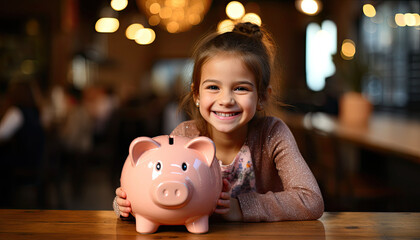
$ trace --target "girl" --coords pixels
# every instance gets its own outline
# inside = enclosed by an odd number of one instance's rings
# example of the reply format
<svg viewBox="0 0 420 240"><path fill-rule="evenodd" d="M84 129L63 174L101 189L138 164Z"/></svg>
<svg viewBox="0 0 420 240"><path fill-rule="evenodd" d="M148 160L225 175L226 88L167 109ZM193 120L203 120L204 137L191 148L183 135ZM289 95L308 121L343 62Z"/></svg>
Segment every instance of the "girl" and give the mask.
<svg viewBox="0 0 420 240"><path fill-rule="evenodd" d="M274 45L269 35L259 26L249 23L237 23L233 31L220 34L215 33L202 40L197 47L193 57L195 61L192 78L191 91L183 101L183 105L189 107L193 120L181 123L171 134L192 137L203 135L210 137L216 145L216 157L220 161L224 178L223 190L218 201L215 213L220 214L225 220L255 222L264 221L303 220L318 219L324 212L323 200L317 182L300 153L293 136L283 121L277 118L264 116L264 109L268 107L271 90L270 81L274 55ZM117 188L114 209L123 217L128 217L131 210L130 204L123 189Z"/></svg>

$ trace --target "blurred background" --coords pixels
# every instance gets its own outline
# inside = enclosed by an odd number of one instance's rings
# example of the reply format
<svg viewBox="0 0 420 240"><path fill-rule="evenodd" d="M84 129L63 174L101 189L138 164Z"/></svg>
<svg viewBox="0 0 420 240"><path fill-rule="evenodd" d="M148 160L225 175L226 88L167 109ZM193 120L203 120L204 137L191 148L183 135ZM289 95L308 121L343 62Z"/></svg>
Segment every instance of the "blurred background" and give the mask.
<svg viewBox="0 0 420 240"><path fill-rule="evenodd" d="M112 209L111 205L130 142L137 136L155 136L169 133L180 122L189 118L176 110L179 98L188 90L192 64L190 57L195 43L208 31L229 31L236 21L251 21L267 28L274 36L278 49L273 83L278 101L284 104L278 114L290 127L304 157L317 178L325 199L326 211L420 211L420 1L364 0L261 0L257 1L191 0L55 0L26 0L12 1L0 0L0 130L1 208L78 209Z"/></svg>

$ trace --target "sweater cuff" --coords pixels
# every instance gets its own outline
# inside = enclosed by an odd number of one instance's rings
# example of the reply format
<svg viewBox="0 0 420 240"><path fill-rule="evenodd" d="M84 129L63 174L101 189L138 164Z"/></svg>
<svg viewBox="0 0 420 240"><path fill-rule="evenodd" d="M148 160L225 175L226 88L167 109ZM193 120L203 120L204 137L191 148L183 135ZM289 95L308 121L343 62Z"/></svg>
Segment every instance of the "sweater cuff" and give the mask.
<svg viewBox="0 0 420 240"><path fill-rule="evenodd" d="M243 215L243 221L246 222L260 222L261 220L258 213L259 213L261 208L260 204L257 200L257 193L253 192L249 193L242 194L237 197L239 202L240 207Z"/></svg>

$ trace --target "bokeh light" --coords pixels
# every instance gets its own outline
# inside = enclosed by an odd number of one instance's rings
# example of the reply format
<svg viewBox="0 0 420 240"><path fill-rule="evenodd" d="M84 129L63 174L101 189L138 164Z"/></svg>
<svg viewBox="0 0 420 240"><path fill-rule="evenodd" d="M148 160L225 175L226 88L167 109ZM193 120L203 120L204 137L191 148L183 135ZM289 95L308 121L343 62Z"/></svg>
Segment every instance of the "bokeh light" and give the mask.
<svg viewBox="0 0 420 240"><path fill-rule="evenodd" d="M188 21L189 23L193 25L195 25L199 24L202 20L200 15L198 14L191 14L190 16L189 14Z"/></svg>
<svg viewBox="0 0 420 240"><path fill-rule="evenodd" d="M135 39L136 43L140 44L141 45L146 45L150 44L155 41L156 35L153 29L148 28L144 28L137 31Z"/></svg>
<svg viewBox="0 0 420 240"><path fill-rule="evenodd" d="M416 24L416 18L414 14L410 13L406 13L405 15L404 13L404 20L407 26L415 26Z"/></svg>
<svg viewBox="0 0 420 240"><path fill-rule="evenodd" d="M413 14L416 20L416 22L415 26L420 26L420 15L418 13L414 13L416 14Z"/></svg>
<svg viewBox="0 0 420 240"><path fill-rule="evenodd" d="M135 24L131 24L128 28L127 26L126 33L126 37L131 40L134 40L136 36L137 31L144 28L144 26L143 25L138 23L133 23Z"/></svg>
<svg viewBox="0 0 420 240"><path fill-rule="evenodd" d="M324 20L321 25L321 26L314 22L308 24L306 31L306 54L305 58L306 78L307 87L313 91L320 91L325 88L327 78L334 75L336 68L334 63L332 60L332 56L336 54L337 50L337 26L332 20Z"/></svg>
<svg viewBox="0 0 420 240"><path fill-rule="evenodd" d="M159 17L160 16L154 15L150 17L148 21L151 26L157 26L160 22L161 21Z"/></svg>
<svg viewBox="0 0 420 240"><path fill-rule="evenodd" d="M229 18L232 19L236 20L241 18L244 16L245 12L245 7L240 2L236 1L232 1L228 3L226 7L226 13Z"/></svg>
<svg viewBox="0 0 420 240"><path fill-rule="evenodd" d="M148 21L151 26L155 26L159 25L165 30L171 33L176 33L183 32L188 30L194 25L198 25L203 19L211 4L211 0L141 0L136 0L137 4L147 15Z"/></svg>
<svg viewBox="0 0 420 240"><path fill-rule="evenodd" d="M119 22L118 19L114 18L101 18L96 22L95 26L95 30L98 32L103 33L112 33L118 30L119 26Z"/></svg>
<svg viewBox="0 0 420 240"><path fill-rule="evenodd" d="M126 8L128 4L128 0L112 0L110 4L112 8L116 11L120 11Z"/></svg>
<svg viewBox="0 0 420 240"><path fill-rule="evenodd" d="M321 3L317 0L297 0L296 3L296 8L300 11L308 15L315 15L320 12L321 8Z"/></svg>
<svg viewBox="0 0 420 240"><path fill-rule="evenodd" d="M161 9L161 7L159 3L155 2L156 3L152 3L149 8L150 12L150 13L155 14L159 14L159 13Z"/></svg>
<svg viewBox="0 0 420 240"><path fill-rule="evenodd" d="M176 33L179 29L179 24L177 22L173 21L174 22L169 22L166 27L168 32L171 33Z"/></svg>
<svg viewBox="0 0 420 240"><path fill-rule="evenodd" d="M356 48L355 44L352 40L348 39L345 39L342 44L341 49L341 54L342 58L346 60L350 60L353 59L356 52Z"/></svg>
<svg viewBox="0 0 420 240"><path fill-rule="evenodd" d="M224 20L220 22L219 23L217 27L217 31L220 33L228 32L233 30L234 28L235 23L231 20L229 19L225 19L227 20Z"/></svg>
<svg viewBox="0 0 420 240"><path fill-rule="evenodd" d="M397 13L395 16L395 21L398 26L402 27L406 26L404 14L400 13Z"/></svg>
<svg viewBox="0 0 420 240"><path fill-rule="evenodd" d="M261 18L260 17L260 16L255 13L247 13L247 15L246 13L242 19L242 22L250 22L255 24L259 26L261 26L262 22Z"/></svg>
<svg viewBox="0 0 420 240"><path fill-rule="evenodd" d="M401 13L397 13L394 17L395 24L400 27L406 27L404 26L413 27L420 26L420 15L417 13L404 13L406 14Z"/></svg>
<svg viewBox="0 0 420 240"><path fill-rule="evenodd" d="M370 4L364 4L363 7L363 14L364 12L365 16L373 18L376 14L376 10L374 6Z"/></svg>

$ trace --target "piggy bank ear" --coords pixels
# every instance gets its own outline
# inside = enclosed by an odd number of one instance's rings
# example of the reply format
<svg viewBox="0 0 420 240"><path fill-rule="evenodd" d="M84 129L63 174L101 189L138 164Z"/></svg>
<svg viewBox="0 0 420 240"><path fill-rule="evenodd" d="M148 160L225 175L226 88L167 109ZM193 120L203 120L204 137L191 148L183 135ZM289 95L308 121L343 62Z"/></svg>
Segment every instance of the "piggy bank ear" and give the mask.
<svg viewBox="0 0 420 240"><path fill-rule="evenodd" d="M205 162L209 167L212 163L214 159L215 155L215 150L216 152L215 146L212 140L206 137L197 137L188 142L185 146L187 148L196 150L200 152L205 158Z"/></svg>
<svg viewBox="0 0 420 240"><path fill-rule="evenodd" d="M160 144L154 140L148 137L138 137L131 142L129 149L129 155L131 159L132 165L135 166L137 165L139 159L143 153L147 151L152 149L156 149L160 147Z"/></svg>

